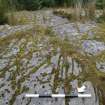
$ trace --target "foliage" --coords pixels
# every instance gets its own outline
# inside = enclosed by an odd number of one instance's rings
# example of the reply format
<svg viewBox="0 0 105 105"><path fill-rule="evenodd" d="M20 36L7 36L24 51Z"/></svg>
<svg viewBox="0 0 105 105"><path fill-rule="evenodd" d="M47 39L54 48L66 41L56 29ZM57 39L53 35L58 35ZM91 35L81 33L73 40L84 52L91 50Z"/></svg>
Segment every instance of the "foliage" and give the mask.
<svg viewBox="0 0 105 105"><path fill-rule="evenodd" d="M75 6L76 4L81 3L83 7L84 6L85 6L89 3L91 3L96 2L96 0L90 0L92 1L88 0L10 0L12 1L8 0L3 0L1 1L6 1L9 6L8 7L12 6L13 7L18 9L19 10L23 9L32 10L40 9L41 8L46 7L61 6ZM103 8L101 7L105 6L104 4L105 4L104 0L97 0L96 6L97 4L97 7Z"/></svg>
<svg viewBox="0 0 105 105"><path fill-rule="evenodd" d="M97 0L96 4L97 6L97 8L101 9L105 8L105 0Z"/></svg>
<svg viewBox="0 0 105 105"><path fill-rule="evenodd" d="M6 10L6 5L4 1L2 0L0 0L0 24L4 24L6 22L6 18L5 14Z"/></svg>
<svg viewBox="0 0 105 105"><path fill-rule="evenodd" d="M97 6L97 8L103 9L105 15L105 0L0 0L0 24L2 24L6 22L7 20L5 14L9 9L9 11L20 10L35 10L40 9L46 7L63 7L61 6L66 7L75 7L77 12L75 12L78 19L79 17L80 19L81 8L85 8L86 11L85 12L91 16L92 19L94 16L95 7ZM103 17L102 18L103 20Z"/></svg>
<svg viewBox="0 0 105 105"><path fill-rule="evenodd" d="M8 11L12 11L16 9L16 5L19 3L15 1L18 1L16 0L10 0L12 1L8 0L0 0L0 24L5 24L7 21L8 20L6 14Z"/></svg>

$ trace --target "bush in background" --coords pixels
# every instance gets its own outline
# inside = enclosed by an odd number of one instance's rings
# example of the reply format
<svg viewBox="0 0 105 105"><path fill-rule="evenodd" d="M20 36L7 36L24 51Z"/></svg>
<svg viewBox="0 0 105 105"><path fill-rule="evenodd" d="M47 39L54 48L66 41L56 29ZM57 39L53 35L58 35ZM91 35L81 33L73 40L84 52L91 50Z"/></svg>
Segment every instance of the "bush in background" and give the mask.
<svg viewBox="0 0 105 105"><path fill-rule="evenodd" d="M0 24L5 24L7 22L7 18L5 14L6 12L6 2L2 0L0 0Z"/></svg>

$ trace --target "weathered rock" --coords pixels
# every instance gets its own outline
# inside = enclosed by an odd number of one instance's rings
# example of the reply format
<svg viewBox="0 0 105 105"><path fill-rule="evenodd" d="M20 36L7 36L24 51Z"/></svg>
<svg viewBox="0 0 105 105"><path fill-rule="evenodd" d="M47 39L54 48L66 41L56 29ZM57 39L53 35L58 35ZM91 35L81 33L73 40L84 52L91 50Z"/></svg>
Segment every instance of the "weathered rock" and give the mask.
<svg viewBox="0 0 105 105"><path fill-rule="evenodd" d="M58 65L58 61L59 61L60 54L58 52L58 54L54 56L51 58L51 62L55 69L57 69Z"/></svg>
<svg viewBox="0 0 105 105"><path fill-rule="evenodd" d="M0 105L8 105L8 103L10 99L14 99L14 96L12 96L15 92L16 89L20 90L24 90L19 94L16 96L16 100L12 100L14 101L13 105L61 105L65 105L65 99L61 98L53 99L42 99L28 98L24 97L26 93L33 93L48 94L52 94L52 90L56 77L55 79L55 74L52 74L53 67L59 70L58 78L62 80L63 79L64 80L67 76L69 79L70 74L77 76L79 76L79 74L82 70L79 64L75 60L70 57L66 58L68 59L69 68L68 69L68 73L65 67L61 68L64 63L64 59L62 56L60 59L60 55L61 49L58 48L56 52L56 56L53 52L53 47L49 45L48 40L48 38L42 40L38 39L36 46L33 46L34 40L30 41L26 40L25 37L18 41L17 39L13 39L6 49L8 49L7 50L6 54L3 50L1 54L0 54L3 58L7 58L12 59L10 63L8 59L1 59L0 57L0 69L2 69L7 66L8 62L10 67L9 69L5 71L4 77L0 79L0 97L3 93L4 96L0 98ZM53 15L51 11L47 11L43 12L38 11L37 15L36 19L37 18L39 23L37 23L45 26L43 27L48 27L46 26L52 27L52 28L59 36L63 38L64 38L66 35L68 39L73 39L71 38L77 39L82 36L80 35L90 30L95 27L95 24L89 23L82 24L78 23L78 30L74 23L70 23L67 19L63 18ZM71 99L69 103L71 105L78 105L76 104L83 105L99 105L97 100L95 100L95 93L92 84L89 82L84 83L87 85L88 89L87 93L91 93L92 97L89 99ZM25 31L32 28L34 26L30 25L25 25L11 26L8 25L4 26L0 26L0 37L4 37L13 34L17 32ZM93 53L96 51L96 53L105 49L103 48L104 44L100 44L93 41L94 42L88 41L89 45L87 46L90 46L92 42L96 43L95 48L93 43L93 47L87 50L87 47L83 47L83 50ZM19 64L19 68L16 64L16 56L19 52L23 44L25 45L26 49L23 50L22 57L20 53L20 56L17 61ZM61 85L60 83L56 90L59 93L64 93L64 89L63 82ZM38 51L32 51L29 56L27 52L31 51L31 49L35 49L33 48L37 47ZM49 63L49 59L46 61L48 57L51 58ZM91 30L88 35L92 35ZM5 89L9 89L9 93L5 90ZM16 86L15 82L19 82ZM15 85L14 89L11 87ZM96 49L96 46L100 46L98 47ZM77 84L75 82L76 86L77 88ZM28 89L24 89L25 88L23 87L27 88ZM58 64L59 61L59 66ZM49 64L51 63L52 65Z"/></svg>
<svg viewBox="0 0 105 105"><path fill-rule="evenodd" d="M9 59L0 59L0 70L7 66L9 61Z"/></svg>
<svg viewBox="0 0 105 105"><path fill-rule="evenodd" d="M0 37L5 37L9 35L14 34L17 32L21 32L22 30L22 32L33 28L33 25L19 25L15 26L3 25L5 26L0 26L1 27L0 30Z"/></svg>
<svg viewBox="0 0 105 105"><path fill-rule="evenodd" d="M85 105L83 104L88 105L99 105L99 100L96 99L96 97L93 86L92 86L91 82L88 81L84 83L87 87L87 91L86 92L87 94L91 94L93 96L90 98L81 98L71 99L69 103L71 105Z"/></svg>
<svg viewBox="0 0 105 105"><path fill-rule="evenodd" d="M16 46L17 47L13 47L12 49L12 53L15 55L21 50Z"/></svg>
<svg viewBox="0 0 105 105"><path fill-rule="evenodd" d="M96 55L100 53L105 50L105 43L96 41L94 40L87 40L83 42L82 46L84 51L89 54Z"/></svg>
<svg viewBox="0 0 105 105"><path fill-rule="evenodd" d="M105 72L105 62L96 62L96 66L99 71L104 72Z"/></svg>
<svg viewBox="0 0 105 105"><path fill-rule="evenodd" d="M96 23L94 22L87 22L83 24L79 23L78 22L79 31L82 33L88 32L89 31L96 27Z"/></svg>
<svg viewBox="0 0 105 105"><path fill-rule="evenodd" d="M70 57L68 57L68 61L70 66L69 65L69 69L68 74L72 74L78 76L81 71L82 73L82 69L78 63L79 62L77 62L73 59Z"/></svg>

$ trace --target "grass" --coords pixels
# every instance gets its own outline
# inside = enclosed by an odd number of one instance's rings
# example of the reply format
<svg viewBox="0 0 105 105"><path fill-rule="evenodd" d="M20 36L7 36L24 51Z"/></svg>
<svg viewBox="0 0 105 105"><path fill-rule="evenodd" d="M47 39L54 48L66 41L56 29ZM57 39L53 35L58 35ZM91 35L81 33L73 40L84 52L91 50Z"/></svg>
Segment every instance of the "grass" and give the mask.
<svg viewBox="0 0 105 105"><path fill-rule="evenodd" d="M64 18L66 18L71 21L73 22L78 21L85 22L83 21L88 20L86 17L87 16L82 16L81 13L82 15L83 9L81 9L82 11L80 11L78 7L77 9L71 8L67 8L61 9L63 8L59 9L55 9L53 13Z"/></svg>
<svg viewBox="0 0 105 105"><path fill-rule="evenodd" d="M97 27L95 31L94 29L95 33L94 38L92 38L98 41L105 42L105 22L102 23L104 24L98 24L98 29Z"/></svg>
<svg viewBox="0 0 105 105"><path fill-rule="evenodd" d="M8 24L13 25L22 25L29 24L36 21L36 16L35 18L34 12L22 11L18 12L11 12L7 14Z"/></svg>
<svg viewBox="0 0 105 105"><path fill-rule="evenodd" d="M104 94L105 87L104 84L105 86L104 81L105 77L105 73L103 73L98 70L97 71L96 64L96 58L94 56L88 57L90 56L82 55L81 53L77 52L75 48L74 48L72 44L71 44L67 41L62 41L62 39L60 40L59 38L57 41L57 38L55 39L52 38L52 43L54 43L54 45L58 47L58 45L61 49L62 54L65 58L65 56L71 56L74 60L75 58L77 62L78 61L82 67L82 71L78 78L78 80L81 80L80 84L81 83L83 82L81 81L90 81L93 85L94 87L98 89L98 95L100 91L102 94L103 95L99 95L100 97L100 103L103 103L102 105L104 105L104 103L105 95L104 97L105 92ZM105 60L104 57L104 53L101 53L102 58ZM104 36L100 37L103 38L103 37ZM101 56L97 57L100 58L100 57Z"/></svg>
<svg viewBox="0 0 105 105"><path fill-rule="evenodd" d="M103 78L105 74L100 72L100 71L97 70L96 65L96 60L94 56L88 57L90 56L82 55L81 53L77 52L75 48L74 49L72 44L67 41L62 41L62 39L58 39L54 37L55 38L51 38L51 43L55 45L54 46L58 47L58 45L61 49L62 54L61 52L61 54L64 56L70 56L81 64L83 68L85 73L84 77L85 79L86 74L88 76L87 81L88 79L93 82L91 78L95 78L94 81L95 84L98 79L100 83L104 82L99 80L101 79L98 78ZM101 53L103 57L105 55ZM84 74L83 71L82 73Z"/></svg>
<svg viewBox="0 0 105 105"><path fill-rule="evenodd" d="M91 20L96 20L96 22L101 23L105 22L105 17L103 13L102 12L102 10L95 10L94 6L92 7L91 8L92 5L88 8L83 9L85 8L78 8L80 7L74 8L62 8L54 9L53 13L64 18L68 18L67 19L74 22L77 21L85 22ZM99 17L98 19L96 15L99 15ZM102 14L101 16L100 13L102 13ZM100 12L97 12L98 11Z"/></svg>
<svg viewBox="0 0 105 105"><path fill-rule="evenodd" d="M20 51L17 55L15 59L14 65L18 66L17 67L16 71L12 71L11 81L11 85L15 92L10 101L10 105L14 105L13 104L16 98L16 96L20 94L25 90L27 91L28 89L21 87L21 84L26 80L27 80L30 75L34 73L41 67L46 63L50 64L51 56L48 56L47 59L37 66L32 68L27 75L23 74L23 70L24 71L26 70L22 68L20 70L21 65L20 64L21 59L26 58L31 59L32 57L33 52L40 51L39 49L35 47L38 43L39 42L43 41L43 39L47 37L48 39L47 44L48 42L48 46L51 45L52 45L54 49L60 48L61 52L60 51L61 55L58 62L58 67L57 69L53 69L53 71L52 75L54 75L53 92L56 93L56 89L62 84L64 84L64 89L66 93L69 93L71 91L71 87L72 86L68 85L72 80L77 79L79 80L79 85L86 81L90 81L97 90L97 94L99 95L100 99L100 104L105 105L104 98L105 100L105 91L104 93L105 87L104 81L105 79L105 73L100 72L96 67L96 60L105 60L105 52L104 52L97 56L91 56L83 55L77 51L77 46L75 47L70 41L66 39L64 40L52 32L51 28L46 28L38 25L34 27L34 29L29 30L25 32L14 33L16 34L9 36L5 37L7 38L0 39L0 43L1 51L3 51L3 49L8 47L8 46L11 42L11 40L16 39L17 39L18 43L22 38L25 38L27 42L23 43L23 46L20 46ZM68 56L72 58L74 60L81 65L82 69L82 71L79 76L76 76L72 74L71 74L68 76L69 63L68 65L67 58ZM61 68L66 68L66 72L65 74L66 78L65 79L59 78L60 65L61 57L65 58L64 59L63 64ZM105 29L103 24L102 26L99 30L101 31L97 31L101 34L96 33L98 34L95 36L101 37L97 39L94 36L94 39L105 42L105 38L104 37ZM25 56L25 51L26 45L28 41L32 41L33 43L34 48L30 50L28 54L26 55ZM1 72L1 75L5 76L5 72L9 70L9 68L8 67L5 71ZM17 82L16 79L17 75L22 75L20 79ZM84 40L87 39L87 36L85 36L80 40ZM26 69L29 70L29 68ZM56 51L55 49L54 51Z"/></svg>
<svg viewBox="0 0 105 105"><path fill-rule="evenodd" d="M55 9L53 13L60 16L64 18L68 18L70 21L72 19L72 15L73 11L72 9L57 9L56 11Z"/></svg>

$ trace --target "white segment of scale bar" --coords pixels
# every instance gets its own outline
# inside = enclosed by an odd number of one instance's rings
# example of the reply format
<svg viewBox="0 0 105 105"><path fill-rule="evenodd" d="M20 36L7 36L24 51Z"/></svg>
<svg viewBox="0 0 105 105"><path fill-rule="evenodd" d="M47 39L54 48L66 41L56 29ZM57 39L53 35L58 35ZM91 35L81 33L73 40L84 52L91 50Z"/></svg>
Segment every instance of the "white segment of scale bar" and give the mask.
<svg viewBox="0 0 105 105"><path fill-rule="evenodd" d="M93 96L90 94L78 94L78 97L83 98L87 98Z"/></svg>
<svg viewBox="0 0 105 105"><path fill-rule="evenodd" d="M26 94L25 97L39 97L39 94Z"/></svg>
<svg viewBox="0 0 105 105"><path fill-rule="evenodd" d="M50 96L55 97L60 97L58 98L62 97L60 98L67 96L64 94L53 94Z"/></svg>

